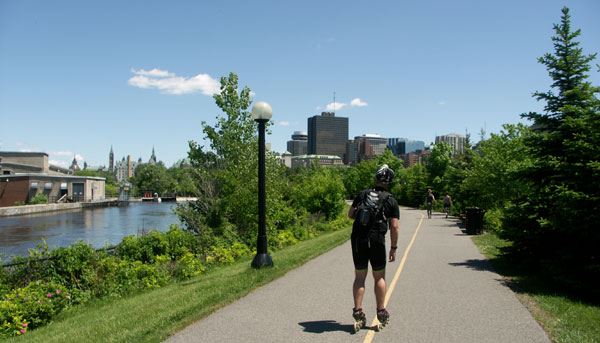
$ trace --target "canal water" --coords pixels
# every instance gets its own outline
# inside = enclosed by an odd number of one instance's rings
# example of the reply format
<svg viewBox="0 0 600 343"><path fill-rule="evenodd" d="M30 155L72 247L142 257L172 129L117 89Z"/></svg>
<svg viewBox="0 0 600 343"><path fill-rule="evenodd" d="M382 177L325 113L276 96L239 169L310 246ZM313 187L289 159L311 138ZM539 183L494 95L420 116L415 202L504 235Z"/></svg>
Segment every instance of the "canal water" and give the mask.
<svg viewBox="0 0 600 343"><path fill-rule="evenodd" d="M65 247L79 240L86 242L97 248L120 243L125 236L136 235L155 229L162 231L168 231L170 224L179 224L179 219L172 209L177 206L176 203L132 202L129 206L117 207L103 207L69 211L51 212L32 215L0 218L0 255L4 263L16 256L28 256L28 249L34 248L45 239L49 248L60 247Z"/></svg>

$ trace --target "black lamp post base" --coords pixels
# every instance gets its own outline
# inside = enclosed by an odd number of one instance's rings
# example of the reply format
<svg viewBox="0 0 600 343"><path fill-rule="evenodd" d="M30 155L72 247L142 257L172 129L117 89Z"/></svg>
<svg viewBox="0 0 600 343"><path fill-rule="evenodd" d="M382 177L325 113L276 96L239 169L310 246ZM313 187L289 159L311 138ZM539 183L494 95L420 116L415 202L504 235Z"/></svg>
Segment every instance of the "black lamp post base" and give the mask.
<svg viewBox="0 0 600 343"><path fill-rule="evenodd" d="M261 254L256 254L251 264L252 268L272 267L274 265L272 260L269 254L268 253L265 253Z"/></svg>

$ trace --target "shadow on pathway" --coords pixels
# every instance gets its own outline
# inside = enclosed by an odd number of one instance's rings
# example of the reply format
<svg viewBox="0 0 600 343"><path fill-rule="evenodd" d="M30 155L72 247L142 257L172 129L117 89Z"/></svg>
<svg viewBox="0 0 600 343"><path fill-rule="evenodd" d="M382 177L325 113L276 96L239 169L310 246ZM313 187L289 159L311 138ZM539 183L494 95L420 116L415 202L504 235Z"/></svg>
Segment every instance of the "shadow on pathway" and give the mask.
<svg viewBox="0 0 600 343"><path fill-rule="evenodd" d="M319 321L315 321L303 322L297 323L304 327L304 332L317 333L340 331L345 332L352 333L354 332L353 325L343 325L333 320L323 320Z"/></svg>

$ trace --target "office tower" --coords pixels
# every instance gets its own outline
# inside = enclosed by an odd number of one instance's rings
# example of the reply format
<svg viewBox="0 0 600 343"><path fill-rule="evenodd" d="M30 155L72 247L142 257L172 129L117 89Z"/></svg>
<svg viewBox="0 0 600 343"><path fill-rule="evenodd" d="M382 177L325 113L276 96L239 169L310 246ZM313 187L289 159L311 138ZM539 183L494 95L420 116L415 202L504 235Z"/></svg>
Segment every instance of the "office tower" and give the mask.
<svg viewBox="0 0 600 343"><path fill-rule="evenodd" d="M315 116L308 118L308 139L307 152L311 155L333 155L341 158L346 161L345 155L346 151L346 144L348 140L348 118L342 117L335 117L334 112L322 112L320 116Z"/></svg>
<svg viewBox="0 0 600 343"><path fill-rule="evenodd" d="M293 139L287 142L287 151L291 153L292 156L307 155L307 147L308 135L306 131L295 131L291 138Z"/></svg>
<svg viewBox="0 0 600 343"><path fill-rule="evenodd" d="M371 134L365 134L362 136L357 136L354 140L348 141L347 156L347 164L356 165L364 160L371 160L375 159L375 156L382 155L386 148L388 140L379 135Z"/></svg>
<svg viewBox="0 0 600 343"><path fill-rule="evenodd" d="M399 155L406 154L420 150L425 150L425 145L423 141L411 140L404 138L389 138L387 144L388 144L388 148L392 151L395 156Z"/></svg>
<svg viewBox="0 0 600 343"><path fill-rule="evenodd" d="M464 146L466 142L466 137L462 135L456 134L447 134L449 135L436 136L435 140L435 144L442 142L447 143L451 148L454 155L458 154L462 154L464 151Z"/></svg>

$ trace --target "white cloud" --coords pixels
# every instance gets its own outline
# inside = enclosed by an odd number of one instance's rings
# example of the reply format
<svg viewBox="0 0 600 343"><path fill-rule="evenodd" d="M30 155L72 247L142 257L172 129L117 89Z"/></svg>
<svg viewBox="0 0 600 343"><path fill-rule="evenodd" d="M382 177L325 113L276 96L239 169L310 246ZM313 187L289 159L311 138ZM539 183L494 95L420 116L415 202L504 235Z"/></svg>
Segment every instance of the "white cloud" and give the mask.
<svg viewBox="0 0 600 343"><path fill-rule="evenodd" d="M254 91L250 91L249 95L253 97L257 95L256 94ZM220 92L220 87L219 90Z"/></svg>
<svg viewBox="0 0 600 343"><path fill-rule="evenodd" d="M32 149L28 148L23 148L18 150L20 151L18 152L36 152Z"/></svg>
<svg viewBox="0 0 600 343"><path fill-rule="evenodd" d="M73 156L74 154L73 152L69 151L59 151L55 152L50 152L50 155L67 156Z"/></svg>
<svg viewBox="0 0 600 343"><path fill-rule="evenodd" d="M131 72L137 75L141 75L153 77L172 77L176 76L172 73L155 68L149 71L145 71L144 69L136 70L133 68L131 68Z"/></svg>
<svg viewBox="0 0 600 343"><path fill-rule="evenodd" d="M441 101L437 103L442 106L447 104L448 103L444 100Z"/></svg>
<svg viewBox="0 0 600 343"><path fill-rule="evenodd" d="M368 103L366 102L361 101L360 98L354 98L350 103L351 106L356 107L363 107L368 105Z"/></svg>
<svg viewBox="0 0 600 343"><path fill-rule="evenodd" d="M278 123L280 124L278 125L284 126L288 126L291 124L287 121L282 121Z"/></svg>
<svg viewBox="0 0 600 343"><path fill-rule="evenodd" d="M69 162L63 161L64 160L59 160L49 159L48 163L52 165L58 166L60 167L67 168L70 166Z"/></svg>
<svg viewBox="0 0 600 343"><path fill-rule="evenodd" d="M329 111L340 110L347 105L346 103L342 103L334 102L335 103L331 103L326 106L326 110Z"/></svg>
<svg viewBox="0 0 600 343"><path fill-rule="evenodd" d="M146 89L155 88L169 94L186 94L200 91L202 94L212 96L213 94L220 93L220 82L214 79L209 74L199 74L190 78L179 77L172 73L158 69L154 69L150 71L140 70L139 71L132 68L131 72L137 75L132 77L127 82L132 86Z"/></svg>

